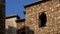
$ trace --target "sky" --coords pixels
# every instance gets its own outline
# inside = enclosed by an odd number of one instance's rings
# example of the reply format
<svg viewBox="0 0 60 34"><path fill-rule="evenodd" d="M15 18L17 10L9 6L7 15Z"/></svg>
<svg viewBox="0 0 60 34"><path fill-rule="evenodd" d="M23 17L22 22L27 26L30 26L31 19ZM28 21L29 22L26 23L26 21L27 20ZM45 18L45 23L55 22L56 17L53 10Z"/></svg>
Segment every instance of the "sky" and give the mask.
<svg viewBox="0 0 60 34"><path fill-rule="evenodd" d="M23 14L24 10L25 10L24 5L29 4L38 0L6 0L6 16L12 15L15 14L19 14L17 15L21 18L25 18L25 15Z"/></svg>

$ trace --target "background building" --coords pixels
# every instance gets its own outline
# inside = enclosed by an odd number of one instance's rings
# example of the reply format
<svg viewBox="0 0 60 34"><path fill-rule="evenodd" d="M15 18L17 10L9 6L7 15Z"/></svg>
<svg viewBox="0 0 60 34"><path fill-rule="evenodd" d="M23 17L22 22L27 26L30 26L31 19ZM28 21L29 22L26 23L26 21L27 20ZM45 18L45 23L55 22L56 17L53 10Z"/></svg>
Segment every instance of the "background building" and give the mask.
<svg viewBox="0 0 60 34"><path fill-rule="evenodd" d="M19 19L18 15L10 15L12 16L8 16L6 17L5 28L6 34L16 34L17 33L16 29L17 31L17 25L15 20Z"/></svg>
<svg viewBox="0 0 60 34"><path fill-rule="evenodd" d="M41 1L40 1L30 4L25 5L26 10L26 14L25 18L26 16L25 20L26 18L25 24L26 26L30 26L28 27L35 32L32 33L37 34L60 34L60 0L43 0ZM27 33L27 28L26 31Z"/></svg>
<svg viewBox="0 0 60 34"><path fill-rule="evenodd" d="M5 20L6 20L5 25L5 34L22 34L20 33L24 32L24 27L25 19L20 19L18 15L14 14L16 15L13 15L7 16Z"/></svg>

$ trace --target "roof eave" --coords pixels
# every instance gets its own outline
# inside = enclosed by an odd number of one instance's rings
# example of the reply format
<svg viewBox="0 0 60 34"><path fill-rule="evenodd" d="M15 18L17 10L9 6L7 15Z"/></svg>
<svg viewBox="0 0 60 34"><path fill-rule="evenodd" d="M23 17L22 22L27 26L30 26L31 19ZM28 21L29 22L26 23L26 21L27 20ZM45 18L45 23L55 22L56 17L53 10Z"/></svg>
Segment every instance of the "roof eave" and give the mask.
<svg viewBox="0 0 60 34"><path fill-rule="evenodd" d="M29 6L37 5L37 4L49 1L51 0L43 0L41 1L35 2L30 4L24 5L24 9L25 8Z"/></svg>
<svg viewBox="0 0 60 34"><path fill-rule="evenodd" d="M23 19L18 19L16 20L17 24L19 22L25 22L25 18Z"/></svg>
<svg viewBox="0 0 60 34"><path fill-rule="evenodd" d="M8 16L4 17L7 19L15 17L17 17L17 19L20 19L20 17L16 14Z"/></svg>

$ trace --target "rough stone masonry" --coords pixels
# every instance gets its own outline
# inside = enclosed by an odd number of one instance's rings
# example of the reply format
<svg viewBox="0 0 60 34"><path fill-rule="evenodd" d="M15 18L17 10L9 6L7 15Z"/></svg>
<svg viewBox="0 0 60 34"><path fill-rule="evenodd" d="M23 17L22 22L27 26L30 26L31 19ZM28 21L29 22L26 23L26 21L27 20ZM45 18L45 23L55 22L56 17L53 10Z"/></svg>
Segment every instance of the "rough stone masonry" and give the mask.
<svg viewBox="0 0 60 34"><path fill-rule="evenodd" d="M25 24L27 27L28 25L30 29L34 31L34 34L60 34L60 0L42 0L44 1L39 1L31 4L25 5L26 11L26 19ZM41 21L45 19L41 18L44 16L40 17L38 17L42 15L43 12L45 15L46 21L44 25L46 25L41 27L41 23L44 21ZM26 29L26 31L27 31L27 30Z"/></svg>

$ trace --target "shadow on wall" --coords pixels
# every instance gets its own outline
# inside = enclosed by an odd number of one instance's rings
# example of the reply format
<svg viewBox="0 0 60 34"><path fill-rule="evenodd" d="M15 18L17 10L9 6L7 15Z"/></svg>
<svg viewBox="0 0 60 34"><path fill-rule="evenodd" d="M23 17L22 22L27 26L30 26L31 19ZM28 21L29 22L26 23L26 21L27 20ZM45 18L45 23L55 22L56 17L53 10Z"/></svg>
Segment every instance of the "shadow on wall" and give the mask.
<svg viewBox="0 0 60 34"><path fill-rule="evenodd" d="M21 27L23 28L17 30L17 34L25 34L25 27Z"/></svg>
<svg viewBox="0 0 60 34"><path fill-rule="evenodd" d="M14 27L9 26L8 29L4 30L6 31L6 34L16 34L16 28Z"/></svg>
<svg viewBox="0 0 60 34"><path fill-rule="evenodd" d="M39 19L40 23L39 21L39 27L43 27L47 25L46 24L47 18L45 13L43 12L39 15Z"/></svg>
<svg viewBox="0 0 60 34"><path fill-rule="evenodd" d="M33 30L29 30L31 29L27 26L22 27L24 28L18 29L17 33L18 32L17 34L34 34L34 31Z"/></svg>
<svg viewBox="0 0 60 34"><path fill-rule="evenodd" d="M34 31L32 30L27 26L25 27L26 29L26 34L34 34Z"/></svg>
<svg viewBox="0 0 60 34"><path fill-rule="evenodd" d="M16 28L9 26L8 29L7 28L5 34L34 34L34 31L32 30L27 26L22 27L21 29L16 30Z"/></svg>

